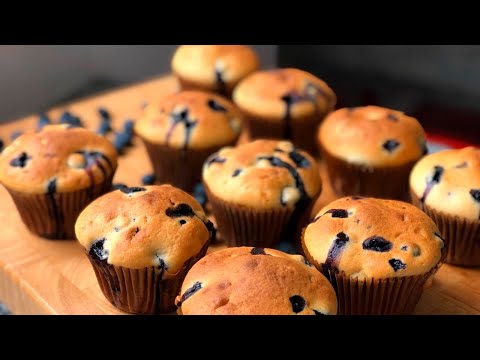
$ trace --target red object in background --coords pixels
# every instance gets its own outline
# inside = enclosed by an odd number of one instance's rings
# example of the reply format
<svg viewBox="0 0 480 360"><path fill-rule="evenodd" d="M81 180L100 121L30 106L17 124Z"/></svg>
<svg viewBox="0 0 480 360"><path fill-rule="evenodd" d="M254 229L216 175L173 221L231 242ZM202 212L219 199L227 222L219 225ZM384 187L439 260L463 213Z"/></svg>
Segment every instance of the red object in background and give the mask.
<svg viewBox="0 0 480 360"><path fill-rule="evenodd" d="M420 103L414 107L414 111L410 115L418 119L421 123L427 133L427 140L432 144L438 145L445 148L461 148L469 146L475 146L480 147L480 111L467 110L459 107L447 106L436 103ZM364 106L378 103L378 98L373 90L365 90L358 95L359 99L359 106ZM337 108L347 107L348 105L342 102L342 96L338 96Z"/></svg>
<svg viewBox="0 0 480 360"><path fill-rule="evenodd" d="M467 142L461 139L455 138L448 135L437 132L427 131L427 142L445 146L446 147L458 149L463 148L469 146L476 146L475 144Z"/></svg>
<svg viewBox="0 0 480 360"><path fill-rule="evenodd" d="M427 103L418 105L412 115L420 120L428 135L429 140L446 144L451 147L456 148L460 148L471 145L480 146L480 112L471 111L460 108L449 107L439 104L429 104Z"/></svg>

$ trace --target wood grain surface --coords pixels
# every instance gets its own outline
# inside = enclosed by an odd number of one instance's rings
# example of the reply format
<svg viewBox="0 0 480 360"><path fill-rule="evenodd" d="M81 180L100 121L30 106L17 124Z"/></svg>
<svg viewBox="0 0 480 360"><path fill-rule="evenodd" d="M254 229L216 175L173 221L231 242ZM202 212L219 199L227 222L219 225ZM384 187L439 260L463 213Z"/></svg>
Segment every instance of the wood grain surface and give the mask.
<svg viewBox="0 0 480 360"><path fill-rule="evenodd" d="M0 222L2 229L0 236L0 301L4 302L14 314L123 314L106 300L100 290L90 264L81 247L77 242L72 240L58 241L45 240L30 234L21 221L14 205L4 188L0 186ZM127 118L137 119L141 115L143 103L156 101L166 94L176 91L177 83L173 77L166 76L78 101L53 109L47 114L56 120L63 111L68 110L81 117L83 122L91 129L96 129L99 122L97 107L105 107L112 113L114 129L120 130L123 123ZM443 265L435 277L432 286L426 290L414 312L418 314L480 314L480 268L472 269ZM146 152L139 139L134 139L134 146L126 151L125 155L120 157L118 170L113 182L121 182L131 186L140 185L142 176L152 171ZM37 116L30 116L0 126L0 138L8 144L10 135L13 131L31 129L35 128ZM335 198L325 178L323 167L321 173L324 178L324 191L316 206L316 210ZM225 247L222 244L210 247L209 252Z"/></svg>

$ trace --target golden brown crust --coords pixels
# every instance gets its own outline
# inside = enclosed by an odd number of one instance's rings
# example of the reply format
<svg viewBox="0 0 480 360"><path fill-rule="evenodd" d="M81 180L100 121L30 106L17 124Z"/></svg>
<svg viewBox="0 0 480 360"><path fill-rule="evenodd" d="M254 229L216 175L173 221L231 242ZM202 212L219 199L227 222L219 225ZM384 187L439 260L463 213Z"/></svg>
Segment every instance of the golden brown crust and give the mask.
<svg viewBox="0 0 480 360"><path fill-rule="evenodd" d="M462 149L448 150L441 151L424 157L415 165L410 175L410 186L413 191L422 202L437 211L459 217L475 221L480 219L480 149L473 147L467 147Z"/></svg>
<svg viewBox="0 0 480 360"><path fill-rule="evenodd" d="M205 163L203 170L203 180L213 194L221 199L235 204L264 209L276 208L284 206L294 207L304 197L314 198L321 192L321 180L316 160L305 152L294 148L291 142L287 141L265 140L257 140L234 148L230 147L224 148L210 156Z"/></svg>
<svg viewBox="0 0 480 360"><path fill-rule="evenodd" d="M217 251L206 256L193 266L184 280L181 291L176 301L182 314L187 315L296 315L316 315L315 311L324 315L335 315L337 311L337 300L333 288L326 278L313 267L306 263L304 258L299 255L289 255L276 250L250 247L238 247Z"/></svg>
<svg viewBox="0 0 480 360"><path fill-rule="evenodd" d="M135 123L135 132L141 137L152 143L167 145L173 148L179 148L204 149L217 146L223 146L234 142L240 135L242 124L242 115L235 105L223 97L212 93L196 91L184 91L167 96L156 104L147 107L142 118Z"/></svg>
<svg viewBox="0 0 480 360"><path fill-rule="evenodd" d="M232 88L239 81L246 76L259 68L259 60L256 54L250 47L243 45L182 45L176 50L171 62L172 70L174 73L188 81L201 84L212 89L216 87L218 80L218 74L220 74L222 80L228 88Z"/></svg>
<svg viewBox="0 0 480 360"><path fill-rule="evenodd" d="M117 152L109 141L91 131L81 128L68 128L68 125L50 125L44 127L42 131L26 133L19 137L0 154L0 182L12 190L28 193L47 193L49 185L52 181L56 181L55 192L68 192L87 188L102 183L115 172L117 165Z"/></svg>
<svg viewBox="0 0 480 360"><path fill-rule="evenodd" d="M198 254L210 237L206 224L208 221L200 205L191 195L169 185L162 185L113 191L97 199L84 209L78 218L75 227L77 238L86 251L90 251L97 241L104 240L101 250L109 264L134 269L139 269L152 266L164 268L167 274L176 274L188 259Z"/></svg>
<svg viewBox="0 0 480 360"><path fill-rule="evenodd" d="M255 72L240 82L233 92L233 99L239 108L254 116L258 116L264 119L274 121L282 121L288 113L291 119L310 118L313 114L318 114L320 122L324 115L334 109L336 102L336 96L324 81L307 72L292 68L279 69ZM287 106L288 101L291 105Z"/></svg>
<svg viewBox="0 0 480 360"><path fill-rule="evenodd" d="M404 164L418 159L424 154L426 141L424 129L416 119L408 116L399 111L376 106L367 106L354 108L345 108L337 110L326 117L319 128L317 139L320 146L333 156L351 163L370 166L394 166Z"/></svg>
<svg viewBox="0 0 480 360"><path fill-rule="evenodd" d="M373 278L377 279L418 275L426 273L436 266L441 259L444 244L437 227L427 215L413 205L398 201L369 198L347 197L334 201L318 212L315 218L306 228L302 237L302 246L318 268L323 264L330 268L336 268L352 278Z"/></svg>

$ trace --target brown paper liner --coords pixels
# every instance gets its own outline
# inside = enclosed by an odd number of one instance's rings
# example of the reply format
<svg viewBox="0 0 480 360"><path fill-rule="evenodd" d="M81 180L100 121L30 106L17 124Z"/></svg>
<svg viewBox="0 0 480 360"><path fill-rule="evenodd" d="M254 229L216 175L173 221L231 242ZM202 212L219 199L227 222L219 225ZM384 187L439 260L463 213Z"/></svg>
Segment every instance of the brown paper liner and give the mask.
<svg viewBox="0 0 480 360"><path fill-rule="evenodd" d="M353 195L409 201L409 176L411 171L417 160L395 167L376 167L362 166L350 163L331 155L325 149L320 148L322 158L326 163L328 171L328 177L333 190L340 197Z"/></svg>
<svg viewBox="0 0 480 360"><path fill-rule="evenodd" d="M451 264L465 266L480 266L480 220L474 221L450 215L437 211L429 206L420 201L419 197L410 189L411 199L413 204L421 209L435 222L439 229L442 236L445 240L447 253L445 262Z"/></svg>
<svg viewBox="0 0 480 360"><path fill-rule="evenodd" d="M442 264L445 257L445 252L443 248L441 257L437 265L428 272L424 274L412 276L381 279L361 279L348 277L344 272L334 268L327 268L325 264L319 263L312 257L306 248L303 239L304 230L302 233L302 255L312 264L330 281L336 292L338 301L338 315L394 315L409 314L413 312L424 290L430 286L434 276Z"/></svg>
<svg viewBox="0 0 480 360"><path fill-rule="evenodd" d="M297 147L308 152L310 154L314 156L318 155L318 149L316 143L316 135L318 127L325 115L323 114L313 116L300 119L291 119L291 135L289 139ZM245 122L251 139L261 139L266 138L285 139L285 120L281 119L276 120L264 119L258 116L255 116L242 109L242 111L245 115Z"/></svg>
<svg viewBox="0 0 480 360"><path fill-rule="evenodd" d="M108 264L106 260L100 260L87 254L95 273L98 282L103 294L111 304L123 311L134 314L163 314L172 312L176 310L174 300L179 293L184 279L187 273L194 264L206 254L210 241L210 239L202 248L198 254L187 261L179 272L172 277L163 279L163 270L153 267L141 269L129 269L124 267Z"/></svg>
<svg viewBox="0 0 480 360"><path fill-rule="evenodd" d="M152 164L157 181L163 184L170 184L183 190L191 193L195 185L201 181L202 168L204 163L208 156L222 148L223 146L217 146L202 150L187 149L185 150L172 148L165 145L152 143L142 139L146 147L150 160ZM226 146L233 145L234 143L223 145Z"/></svg>
<svg viewBox="0 0 480 360"><path fill-rule="evenodd" d="M302 216L312 202L310 202L304 207L297 210L294 208L283 207L276 209L265 210L229 203L217 197L210 190L204 183L205 190L218 226L218 230L228 246L232 247L237 246L272 247L283 239L290 240L297 234L299 234L299 221L307 221L308 217Z"/></svg>
<svg viewBox="0 0 480 360"><path fill-rule="evenodd" d="M368 279L360 280L356 278L351 278L335 269L327 269L323 263L319 269L322 273L332 284L337 294L339 308L338 313L341 315L394 315L411 314L414 310L423 292L424 286L427 280L438 270L438 266L434 268L425 274L414 276L380 279Z"/></svg>
<svg viewBox="0 0 480 360"><path fill-rule="evenodd" d="M177 75L175 75L182 91L195 90L199 91L214 92L229 99L230 99L233 91L234 86L230 86L226 84L225 87L215 86L210 86L191 81L184 79Z"/></svg>
<svg viewBox="0 0 480 360"><path fill-rule="evenodd" d="M23 222L31 232L45 238L52 239L75 239L74 227L78 216L83 209L92 201L101 195L111 190L113 173L112 176L105 182L86 189L62 193L46 194L30 194L20 192L7 188L17 208Z"/></svg>

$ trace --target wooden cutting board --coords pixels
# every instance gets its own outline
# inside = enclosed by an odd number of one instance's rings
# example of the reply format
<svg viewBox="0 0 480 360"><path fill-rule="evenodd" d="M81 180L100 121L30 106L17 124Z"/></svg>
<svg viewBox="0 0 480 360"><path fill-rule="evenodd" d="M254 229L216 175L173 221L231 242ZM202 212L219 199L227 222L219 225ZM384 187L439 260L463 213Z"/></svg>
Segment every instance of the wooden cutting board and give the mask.
<svg viewBox="0 0 480 360"><path fill-rule="evenodd" d="M14 205L4 188L0 186L0 223L2 227L0 234L0 298L14 314L123 314L106 300L100 290L90 264L78 243L72 240L60 241L52 241L43 239L30 234L22 223ZM97 108L101 106L107 108L112 114L114 128L120 130L124 120L128 118L136 119L141 115L144 102L154 102L164 95L177 90L177 83L173 77L165 76L68 104L51 110L47 115L56 120L63 111L68 110L81 117L82 121L91 129L97 129L99 119ZM415 311L418 314L480 314L480 268L472 269L443 265L435 277L432 286L425 291ZM132 186L140 185L142 176L152 171L146 152L139 139L134 139L134 146L126 151L125 155L120 157L118 170L114 180ZM0 137L8 144L10 134L16 130L34 129L38 116L30 116L0 126ZM335 198L324 179L324 190L316 208L318 209ZM214 245L208 251L214 251L224 247L223 245Z"/></svg>

